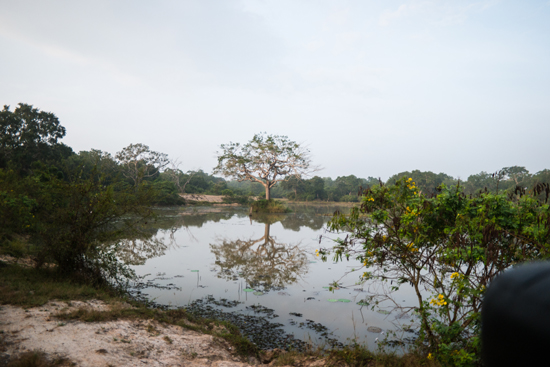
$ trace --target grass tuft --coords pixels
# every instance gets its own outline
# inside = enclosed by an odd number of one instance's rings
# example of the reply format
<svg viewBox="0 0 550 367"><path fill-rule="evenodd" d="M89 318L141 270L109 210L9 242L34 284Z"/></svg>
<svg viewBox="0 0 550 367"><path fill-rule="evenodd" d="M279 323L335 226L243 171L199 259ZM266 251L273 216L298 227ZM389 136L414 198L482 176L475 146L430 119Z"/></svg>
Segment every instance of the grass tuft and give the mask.
<svg viewBox="0 0 550 367"><path fill-rule="evenodd" d="M65 358L59 358L49 359L45 353L40 351L32 351L23 353L10 361L7 365L7 367L46 367L69 366L76 366L76 364L72 362Z"/></svg>
<svg viewBox="0 0 550 367"><path fill-rule="evenodd" d="M280 201L272 199L268 200L262 199L254 201L251 205L251 211L255 213L288 213L292 211L287 207Z"/></svg>
<svg viewBox="0 0 550 367"><path fill-rule="evenodd" d="M25 307L33 307L42 306L50 300L79 300L96 299L108 302L116 297L114 290L105 288L97 288L61 277L54 269L36 269L27 267L23 267L12 264L8 264L5 266L0 267L0 298L0 304L10 304Z"/></svg>

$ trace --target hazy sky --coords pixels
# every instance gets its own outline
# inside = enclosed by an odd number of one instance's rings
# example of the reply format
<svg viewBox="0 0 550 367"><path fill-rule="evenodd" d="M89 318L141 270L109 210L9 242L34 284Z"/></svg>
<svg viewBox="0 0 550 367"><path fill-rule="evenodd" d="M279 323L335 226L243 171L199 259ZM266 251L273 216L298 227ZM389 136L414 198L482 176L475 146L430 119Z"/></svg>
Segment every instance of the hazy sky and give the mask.
<svg viewBox="0 0 550 367"><path fill-rule="evenodd" d="M443 172L465 179L471 174L514 165L526 166L533 173L550 166L550 1L387 0L369 1L236 0L154 1L125 0L57 1L0 0L0 104L15 107L20 101L56 114L68 132L63 141L76 151L98 149L114 154L130 143L143 143L182 161L183 171L200 168L209 173L216 164L216 152L222 143L247 141L257 132L283 135L309 146L315 164L325 167L320 176L372 176L386 178L395 173L416 169Z"/></svg>

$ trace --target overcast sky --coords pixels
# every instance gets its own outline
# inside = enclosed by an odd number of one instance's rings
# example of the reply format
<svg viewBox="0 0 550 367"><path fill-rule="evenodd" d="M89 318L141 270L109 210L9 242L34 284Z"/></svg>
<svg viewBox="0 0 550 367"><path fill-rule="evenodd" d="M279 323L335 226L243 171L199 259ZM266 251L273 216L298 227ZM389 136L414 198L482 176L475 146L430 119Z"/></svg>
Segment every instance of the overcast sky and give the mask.
<svg viewBox="0 0 550 367"><path fill-rule="evenodd" d="M248 141L257 132L284 135L309 147L314 163L325 167L320 176L388 177L399 172L416 169L443 172L465 179L472 174L514 165L526 166L532 173L550 167L550 1L384 0L343 1L261 0L88 1L0 0L0 104L15 107L20 101L56 114L68 131L63 141L76 151L98 149L114 154L131 143L143 143L182 161L183 171L200 168L211 173L221 143Z"/></svg>

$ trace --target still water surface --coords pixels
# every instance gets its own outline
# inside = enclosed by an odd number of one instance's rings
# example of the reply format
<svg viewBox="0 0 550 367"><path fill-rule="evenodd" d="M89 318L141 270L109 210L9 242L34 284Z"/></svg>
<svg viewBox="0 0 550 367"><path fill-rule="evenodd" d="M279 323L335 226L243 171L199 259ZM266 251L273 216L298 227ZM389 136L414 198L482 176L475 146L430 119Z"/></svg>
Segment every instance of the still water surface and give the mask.
<svg viewBox="0 0 550 367"><path fill-rule="evenodd" d="M301 321L312 320L327 327L331 333L330 337L344 343L352 339L376 349L377 338L382 339L385 335L378 330L395 330L414 321L394 304L386 302L374 310L356 303L368 298L379 285L372 282L359 283L359 277L365 270L357 260L336 263L332 261L322 262L314 253L319 247L330 248L338 235L325 232L326 224L335 210L347 212L350 208L324 205L292 205L293 213L249 217L247 208L225 207L199 207L162 211L152 241L129 241L127 255L133 263L137 274L144 277L144 282L154 283L167 288L147 287L140 290L151 300L159 304L175 307L185 307L194 301L211 295L215 298L241 302L229 311L254 314L249 307L257 304L273 309L278 316L272 321L283 324L283 330L297 338L319 344L326 341L317 331L299 326ZM393 298L399 306L414 306L415 297L410 288L402 288ZM335 281L342 286L332 292L327 287Z"/></svg>

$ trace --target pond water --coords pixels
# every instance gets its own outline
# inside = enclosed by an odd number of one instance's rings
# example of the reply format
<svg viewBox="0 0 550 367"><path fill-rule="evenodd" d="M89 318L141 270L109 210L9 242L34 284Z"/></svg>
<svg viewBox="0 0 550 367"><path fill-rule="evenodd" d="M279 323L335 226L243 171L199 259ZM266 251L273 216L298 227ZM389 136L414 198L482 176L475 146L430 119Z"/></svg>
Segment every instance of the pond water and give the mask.
<svg viewBox="0 0 550 367"><path fill-rule="evenodd" d="M371 282L361 284L358 279L365 270L358 261L352 260L335 263L331 260L323 262L314 253L320 247L331 248L337 235L326 232L325 227L335 209L346 213L350 208L325 205L290 205L292 213L248 217L247 207L196 207L161 211L150 240L128 240L123 258L134 265L135 272L144 279L139 293L155 303L172 307L188 307L200 300L210 299L209 307L243 315L255 315L266 308L273 310L269 315L269 322L281 324L277 328L299 339L322 346L335 341L346 343L353 339L372 348L376 348L377 339L383 339L387 330L395 330L414 321L393 303L383 303L375 310L357 303L368 298L379 284ZM392 297L400 307L414 306L416 298L410 288L403 288ZM336 281L341 286L329 291L328 286ZM400 333L404 337L412 337L410 333Z"/></svg>

